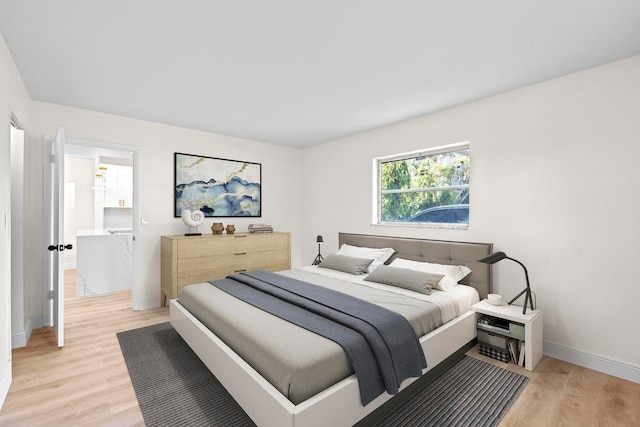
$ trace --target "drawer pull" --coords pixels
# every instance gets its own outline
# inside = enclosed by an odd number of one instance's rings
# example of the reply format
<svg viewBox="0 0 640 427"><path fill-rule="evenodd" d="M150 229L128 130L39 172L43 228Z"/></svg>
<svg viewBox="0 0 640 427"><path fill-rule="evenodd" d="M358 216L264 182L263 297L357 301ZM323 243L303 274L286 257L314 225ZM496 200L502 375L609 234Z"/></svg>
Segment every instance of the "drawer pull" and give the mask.
<svg viewBox="0 0 640 427"><path fill-rule="evenodd" d="M236 270L233 272L238 273L248 271L245 269L238 269L240 270Z"/></svg>
<svg viewBox="0 0 640 427"><path fill-rule="evenodd" d="M246 235L236 235L233 237L238 238L246 238Z"/></svg>
<svg viewBox="0 0 640 427"><path fill-rule="evenodd" d="M242 255L246 255L246 252L241 252L243 253L235 253L236 256Z"/></svg>

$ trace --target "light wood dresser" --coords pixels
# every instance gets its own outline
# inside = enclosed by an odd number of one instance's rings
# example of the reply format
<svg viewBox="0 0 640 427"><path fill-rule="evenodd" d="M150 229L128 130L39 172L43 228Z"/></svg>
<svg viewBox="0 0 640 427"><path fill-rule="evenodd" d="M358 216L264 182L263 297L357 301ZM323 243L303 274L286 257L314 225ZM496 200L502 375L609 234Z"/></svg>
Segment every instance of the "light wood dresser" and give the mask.
<svg viewBox="0 0 640 427"><path fill-rule="evenodd" d="M161 237L161 306L165 305L166 297L177 298L180 290L186 285L223 278L230 274L245 271L261 269L273 271L278 271L290 269L290 234L283 232L271 233L245 233L193 236L175 235Z"/></svg>

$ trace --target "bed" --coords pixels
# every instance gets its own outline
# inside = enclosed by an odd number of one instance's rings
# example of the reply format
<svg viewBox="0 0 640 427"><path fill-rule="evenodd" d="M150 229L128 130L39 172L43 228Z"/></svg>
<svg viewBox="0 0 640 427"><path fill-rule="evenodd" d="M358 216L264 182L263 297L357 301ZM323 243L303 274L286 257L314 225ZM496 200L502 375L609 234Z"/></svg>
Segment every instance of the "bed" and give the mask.
<svg viewBox="0 0 640 427"><path fill-rule="evenodd" d="M351 426L394 397L387 393L383 393L363 406L358 381L355 375L349 373L344 379L344 370L336 373L325 367L319 368L321 372L327 372L328 383L321 386L319 390L305 390L303 386L286 397L290 384L281 384L272 378L268 380L258 372L264 372L261 366L256 365L257 358L250 365L240 354L250 361L252 352L260 352L260 341L271 341L269 329L251 328L247 329L246 345L229 342L229 333L242 336L242 332L228 332L232 325L227 325L222 317L215 317L210 321L192 304L199 298L197 292L191 297L193 314L183 306L179 299L170 301L170 319L173 326L254 421L260 426L290 426L295 427L328 425ZM339 233L339 244L370 248L393 248L396 252L385 264L391 263L396 259L468 266L472 272L459 283L466 285L456 290L467 292L455 303L462 307L461 313L452 319L446 318L444 325L419 337L419 343L426 357L427 367L422 371L423 375L437 367L440 363L475 339L475 313L469 310L470 305L478 299L484 298L491 290L491 271L488 265L476 261L492 252L492 244L442 241ZM286 276L303 279L319 273L311 268L306 267L302 269L282 272ZM343 280L342 273L331 272L328 279L321 273L321 281L327 282ZM201 292L214 292L209 290L213 285L192 285ZM401 383L400 390L406 388L417 379L410 378ZM217 334L211 331L205 324L218 329ZM237 351L232 350L226 343L230 343ZM476 296L470 296L468 289ZM330 375L337 375L337 381Z"/></svg>

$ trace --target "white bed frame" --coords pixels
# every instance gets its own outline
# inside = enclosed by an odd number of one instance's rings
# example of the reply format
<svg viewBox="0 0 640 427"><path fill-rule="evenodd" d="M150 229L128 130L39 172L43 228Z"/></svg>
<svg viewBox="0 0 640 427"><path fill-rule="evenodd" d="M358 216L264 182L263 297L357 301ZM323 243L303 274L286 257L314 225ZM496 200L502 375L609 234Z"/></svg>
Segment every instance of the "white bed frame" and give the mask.
<svg viewBox="0 0 640 427"><path fill-rule="evenodd" d="M299 404L295 405L285 397L205 326L201 323L175 300L171 300L170 307L171 324L250 417L258 426L299 427L351 426L394 396L384 393L366 406L362 407L357 379L354 375ZM427 372L476 337L475 312L468 312L420 339L427 361L427 367L422 373ZM405 380L402 385L403 389L418 378Z"/></svg>
<svg viewBox="0 0 640 427"><path fill-rule="evenodd" d="M295 405L285 397L220 339L191 314L176 300L170 300L170 320L171 324L250 417L258 426L299 427L352 426L394 396L384 393L363 408L361 403L359 389L355 374L299 404ZM422 374L429 371L471 341L476 337L475 312L469 311L420 339L427 361L427 367ZM486 256L491 250L491 245L487 243L482 255L474 259ZM418 379L412 378L403 382L401 390ZM419 259L428 259L422 255ZM488 277L490 286L490 269Z"/></svg>

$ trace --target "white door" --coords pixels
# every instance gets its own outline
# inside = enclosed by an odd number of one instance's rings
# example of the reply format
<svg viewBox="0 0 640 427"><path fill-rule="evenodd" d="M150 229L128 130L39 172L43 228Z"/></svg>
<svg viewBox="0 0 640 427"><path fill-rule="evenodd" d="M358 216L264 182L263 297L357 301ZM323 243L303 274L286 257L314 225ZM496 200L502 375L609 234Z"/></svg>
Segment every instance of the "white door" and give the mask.
<svg viewBox="0 0 640 427"><path fill-rule="evenodd" d="M45 138L45 155L44 188L46 209L45 214L47 254L47 277L48 287L45 296L45 317L47 325L52 325L56 332L59 347L64 346L64 257L62 253L65 249L72 249L71 245L63 243L64 235L64 128L60 128L55 139Z"/></svg>

